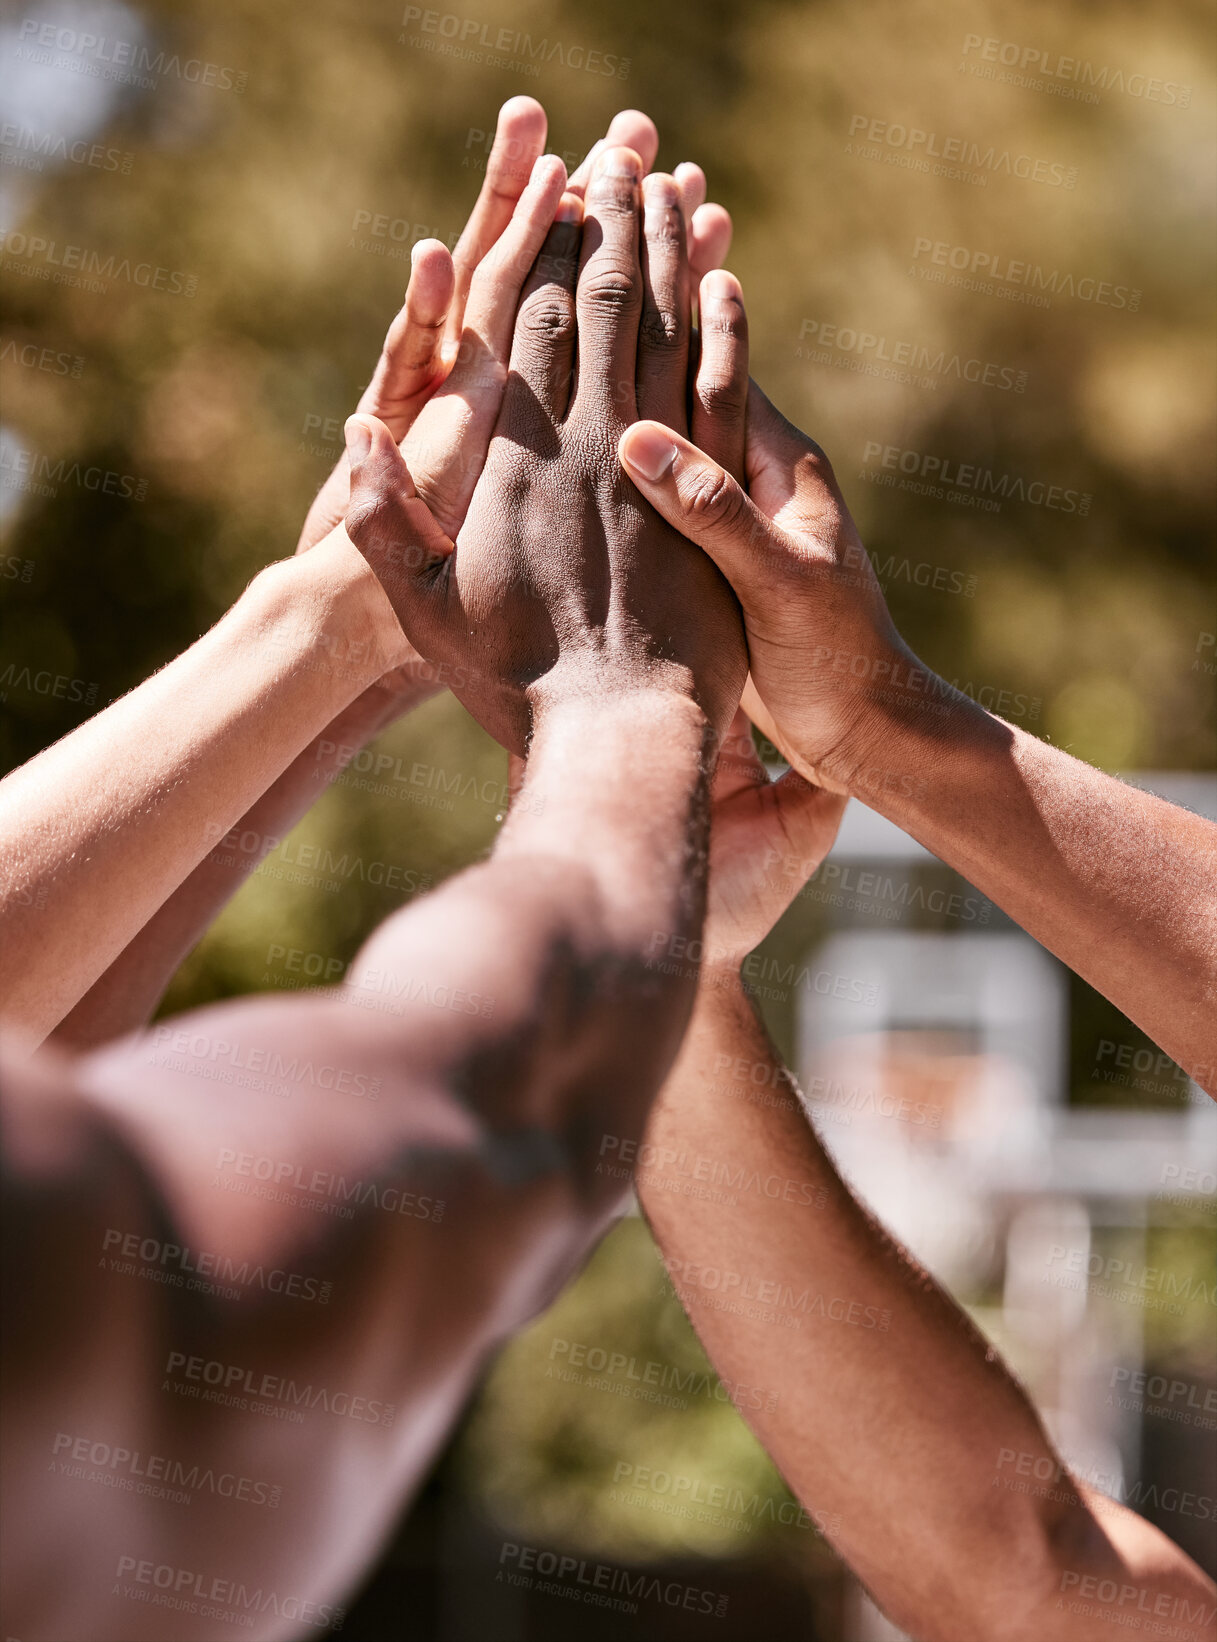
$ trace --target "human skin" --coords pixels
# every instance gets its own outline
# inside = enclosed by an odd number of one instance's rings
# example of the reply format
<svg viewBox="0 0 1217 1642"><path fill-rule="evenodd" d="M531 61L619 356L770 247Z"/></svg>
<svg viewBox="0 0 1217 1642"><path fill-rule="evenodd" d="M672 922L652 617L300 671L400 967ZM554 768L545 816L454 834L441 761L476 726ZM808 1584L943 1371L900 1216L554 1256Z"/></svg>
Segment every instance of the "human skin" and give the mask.
<svg viewBox="0 0 1217 1642"><path fill-rule="evenodd" d="M1212 1642L1217 1586L1154 1525L1069 1475L1021 1385L959 1307L850 1191L822 1146L795 1080L776 1052L741 979L741 967L831 847L845 800L792 771L772 786L753 748L743 713L723 747L713 793L709 894L697 1002L681 1054L652 1111L634 1182L675 1289L725 1385L766 1388L760 1407L745 1398L739 1409L802 1504L887 1615L918 1642L1106 1642L1127 1635L1131 1616L1159 1621L1183 1642ZM765 1189L696 1195L672 1190L672 1165L679 1158L688 1167L729 1165L732 1178L765 1183ZM736 1280L735 1293L815 1297L780 1327L773 1303L717 1306L727 1272ZM772 872L774 859L800 862L794 877ZM607 1156L621 1152L610 1134Z"/></svg>
<svg viewBox="0 0 1217 1642"><path fill-rule="evenodd" d="M0 782L0 993L5 1020L39 1041L59 1022L206 855L333 720L412 655L394 615L340 527L299 557L268 567L213 629L164 669ZM567 179L560 160L540 158L491 259L474 277L467 316L485 332L503 308L507 343L518 290L550 227ZM468 452L447 449L449 465L462 466ZM457 361L453 378L475 367ZM407 331L426 318L408 313Z"/></svg>
<svg viewBox="0 0 1217 1642"><path fill-rule="evenodd" d="M551 697L538 712L530 783L489 860L396 914L365 943L343 990L241 1000L178 1018L81 1059L4 1057L6 1358L3 1393L6 1623L18 1637L140 1642L215 1636L214 1618L142 1604L157 1569L187 1570L192 1599L222 1588L221 1608L240 1607L236 1586L315 1604L342 1602L451 1427L489 1351L551 1299L615 1213L621 1185L596 1175L589 1137L606 1129L640 1135L648 1106L679 1045L694 992L690 978L655 976L646 955L656 917L697 937L704 879L707 722L689 693L645 683L636 688ZM258 1614L251 1638L294 1637L302 1628L298 1609ZM171 1488L175 1477L190 1503L141 1490L146 1479Z"/></svg>
<svg viewBox="0 0 1217 1642"><path fill-rule="evenodd" d="M917 659L897 633L827 458L819 446L784 419L753 383L749 391L744 483L674 429L638 422L621 439L622 462L651 504L706 551L731 582L744 610L751 673L743 704L794 767L827 790L851 795L899 825L974 885L1146 1031L1200 1086L1217 1096L1217 825L1110 777L984 710Z"/></svg>
<svg viewBox="0 0 1217 1642"><path fill-rule="evenodd" d="M280 749L280 771L234 826L243 848L229 848L214 830L201 841L206 852L57 1025L55 1041L82 1049L107 1041L150 1020L174 971L240 885L359 752L380 731L446 686L445 669L430 666L399 633L400 664L368 684L290 763ZM503 105L479 200L452 256L435 240L415 246L407 299L391 326L359 409L384 420L396 439L405 439L435 391L448 383L461 351L475 274L505 232L547 136L544 110L531 98L517 97ZM706 179L698 166L684 163L676 169L688 236L690 266L698 273L718 265L730 242L731 222L721 206L705 203ZM384 605L378 582L361 560L355 565L367 614L351 600L352 623L340 626L330 619L308 663L311 670L342 668L363 649ZM443 429L424 423L431 467L442 485L447 467L479 472L493 424L483 395L478 427L448 421ZM349 468L345 451L310 508L296 551L299 556L329 537L342 522L349 497ZM658 149L658 134L646 114L627 109L614 118L605 137L568 181L567 193L582 200L594 155L609 141L633 147L649 169ZM506 359L511 337L497 309L512 317L517 291L500 284L471 315L466 365L490 334Z"/></svg>
<svg viewBox="0 0 1217 1642"><path fill-rule="evenodd" d="M35 1043L56 1027L61 1041L84 1048L147 1020L177 965L237 887L370 737L443 686L444 676L415 653L388 611L379 584L339 528L348 477L344 457L310 511L294 560L269 567L214 629L168 668L0 783L0 987L4 1017ZM503 110L485 186L454 258L436 241L415 247L409 291L361 405L382 410L397 438L413 433L430 484L460 516L482 463L502 389L487 390L487 370L504 374L518 292L562 193L561 162L543 155L546 116L532 99L513 99ZM685 166L681 197L696 255L712 259L724 250L731 224L720 207L706 206L700 168ZM652 159L658 139L647 116L625 110L609 129L629 134ZM258 847L236 851L222 845L233 829ZM568 197L580 200L588 172L579 168ZM446 327L456 340L449 355L439 346Z"/></svg>
<svg viewBox="0 0 1217 1642"><path fill-rule="evenodd" d="M11 1321L6 1362L7 1620L23 1636L162 1642L168 1610L141 1598L171 1586L191 1602L170 1611L177 1642L216 1634L212 1607L241 1608L250 1590L277 1594L245 1634L286 1638L343 1597L446 1435L489 1349L551 1298L619 1208L620 1185L598 1172L595 1138L607 1129L640 1138L651 1101L678 1050L695 991L696 975L658 973L649 961L656 926L696 941L704 913L708 783L745 674L742 624L728 587L642 503L578 515L600 547L596 605L617 612L601 631L565 622L554 664L534 678L535 658L584 583L587 534L562 551L537 526L528 485L515 484L492 514L520 578L547 588L481 658L504 674L492 704L524 693L531 755L527 780L489 859L393 916L365 943L342 990L224 1003L71 1062L49 1052L5 1065L6 1274ZM612 149L587 190L590 254L583 265L579 362L584 385L618 370L645 304L625 288L654 284L661 259L680 285L685 243L675 184L668 178L638 261L638 156ZM619 411L583 422L584 444L562 455L567 483L589 495L613 464ZM391 515L392 485L366 457L353 468L352 527ZM194 1495L188 1508L106 1481L160 1478ZM561 337L536 333L529 368L550 381ZM435 642L460 639L466 616L458 605L430 615ZM466 529L458 550L474 563L492 548ZM594 298L609 267L620 299L602 311ZM496 437L518 445L524 429L505 415ZM69 1570L57 1561L66 1525L75 1550ZM668 587L640 570L666 556ZM270 1292L250 1274L270 1271L284 1280ZM684 359L670 350L666 369L683 381ZM301 1386L324 1390L323 1405L295 1395ZM502 482L489 462L478 489ZM273 1416L305 1406L302 1424Z"/></svg>
<svg viewBox="0 0 1217 1642"><path fill-rule="evenodd" d="M614 147L598 156L588 188L585 223L557 220L522 294L502 403L481 481L455 540L445 525L445 497L428 496L388 429L374 418L356 415L347 425L355 470L346 529L376 572L408 637L431 660L451 667L454 692L497 741L520 754L528 745L534 704L571 669L612 677L617 646L642 631L651 677L694 676L708 720L722 733L743 683L735 601L714 565L641 505L614 456L620 432L644 409L684 417L690 326L690 279L679 190L674 178L652 174L644 190L642 274L638 264L638 207L643 165L633 150Z"/></svg>
<svg viewBox="0 0 1217 1642"><path fill-rule="evenodd" d="M741 967L831 850L847 797L792 770L772 784L753 748L749 722L741 710L724 740L714 783L707 915L698 953L699 989L690 1028L637 1148L609 1128L599 1137L602 1159L636 1161L635 1187L679 1297L724 1385L766 1388L761 1407L744 1398L739 1409L802 1503L889 1617L922 1642L1095 1642L1125 1634L1128 1612L1168 1620L1186 1642L1211 1638L1217 1590L1188 1557L1147 1521L1070 1476L1016 1378L957 1305L848 1189L821 1143L792 1073L781 1063L741 979ZM732 474L746 469L747 322L737 281L718 273L701 283L702 348L691 400L690 435ZM798 1314L799 1328L778 1328L769 1305L718 1307L725 1272L758 1293L815 1293L821 1304ZM765 1184L765 1190L699 1195L671 1189L676 1160ZM659 931L665 954L689 950ZM517 783L526 766L512 759Z"/></svg>

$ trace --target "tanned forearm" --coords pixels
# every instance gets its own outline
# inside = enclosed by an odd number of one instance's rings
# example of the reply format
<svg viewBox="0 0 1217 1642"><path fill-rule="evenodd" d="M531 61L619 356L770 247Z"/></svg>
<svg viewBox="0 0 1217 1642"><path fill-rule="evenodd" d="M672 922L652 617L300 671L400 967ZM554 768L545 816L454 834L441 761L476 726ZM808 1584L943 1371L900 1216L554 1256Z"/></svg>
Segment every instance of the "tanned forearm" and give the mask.
<svg viewBox="0 0 1217 1642"><path fill-rule="evenodd" d="M1074 1607L1094 1576L1135 1590L1145 1612L1168 1613L1187 1642L1208 1642L1215 1591L1195 1566L1154 1528L1110 1501L1083 1494L1061 1466L1023 1390L959 1308L858 1203L832 1166L735 973L704 975L689 1035L651 1118L638 1176L638 1191L680 1296L719 1374L729 1384L762 1385L776 1394L775 1406L744 1414L804 1505L825 1523L841 1554L891 1617L921 1642L1095 1642L1121 1635L1119 1603L1088 1619ZM727 1204L664 1189L676 1158L718 1161L766 1185ZM1025 1473L1054 1479L1036 1494L1016 1491ZM728 1272L737 1305L717 1310Z"/></svg>
<svg viewBox="0 0 1217 1642"><path fill-rule="evenodd" d="M978 888L1147 1032L1207 1091L1217 1096L1217 824L1104 774L949 692L943 699L910 707L878 741L870 762L883 766L889 778L862 793L863 801L890 818Z"/></svg>
<svg viewBox="0 0 1217 1642"><path fill-rule="evenodd" d="M21 1623L55 1634L159 1639L165 1615L134 1600L140 1563L171 1565L321 1603L341 1593L449 1427L487 1348L540 1307L582 1258L620 1198L621 1184L596 1173L597 1141L606 1128L638 1136L688 1020L694 981L648 968L652 923L695 936L700 926L705 824L704 719L687 699L646 689L618 699L556 707L540 717L526 783L493 858L389 919L359 954L342 991L232 1002L184 1017L73 1064L48 1061L10 1068L7 1131L10 1214L43 1252L9 1271L19 1348L11 1354L9 1466L25 1476L63 1459L26 1519L36 1540L94 1498L70 1467L77 1439L265 1481L282 1490L274 1512L198 1494L187 1522L164 1516L151 1536L141 1500L116 1491L86 1537L88 1564L70 1590L37 1585ZM300 1423L273 1417L289 1386L327 1387L327 1404ZM184 1642L215 1628L181 1610L173 1621ZM263 1614L251 1637L294 1635L293 1627ZM221 1376L225 1396L199 1395Z"/></svg>
<svg viewBox="0 0 1217 1642"><path fill-rule="evenodd" d="M65 1016L214 846L333 718L394 663L402 637L387 603L340 531L325 544L263 572L216 627L152 678L0 783L0 994L5 1020L37 1041Z"/></svg>

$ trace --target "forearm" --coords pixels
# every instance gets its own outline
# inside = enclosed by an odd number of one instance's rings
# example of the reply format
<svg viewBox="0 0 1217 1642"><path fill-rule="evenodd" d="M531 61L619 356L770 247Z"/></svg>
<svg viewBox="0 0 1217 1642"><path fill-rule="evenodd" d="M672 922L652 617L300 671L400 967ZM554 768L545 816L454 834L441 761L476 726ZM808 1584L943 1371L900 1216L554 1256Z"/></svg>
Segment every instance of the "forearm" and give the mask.
<svg viewBox="0 0 1217 1642"><path fill-rule="evenodd" d="M450 1017L431 1027L436 1053L478 1059L481 1039L514 1047L496 1051L496 1075L471 1092L494 1122L524 1109L572 1148L571 1166L596 1197L594 1139L606 1123L620 1133L640 1135L652 1098L678 1049L695 991L696 971L688 965L657 967L653 955L672 935L696 936L703 918L707 839L706 788L709 737L705 719L690 700L667 690L641 689L564 703L539 715L527 769L490 863L416 905L411 943L421 940L433 954L429 974L440 985L457 983L493 1004L491 1026L474 1031ZM416 984L391 920L350 967L350 996Z"/></svg>
<svg viewBox="0 0 1217 1642"><path fill-rule="evenodd" d="M397 627L350 544L338 535L305 556L272 567L257 578L230 613L184 655L0 784L0 988L7 1020L40 1038L72 1007L200 861L322 729L396 659Z"/></svg>
<svg viewBox="0 0 1217 1642"><path fill-rule="evenodd" d="M662 976L648 965L652 922L694 934L699 925L704 821L703 721L687 701L641 694L628 700L553 712L538 732L527 779L493 857L387 919L357 954L344 987L310 997L270 996L233 1001L170 1022L81 1063L114 1119L129 1126L191 1234L205 1244L227 1226L229 1201L214 1191L213 1150L253 1155L290 1149L293 1172L390 1174L401 1169L407 1140L430 1112L445 1134L487 1146L490 1164L510 1169L531 1150L536 1171L593 1174L599 1122L640 1126L678 1047L692 1001L693 975ZM311 1216L267 1205L246 1226L249 1259L263 1260L317 1231ZM295 1068L328 1065L344 1090L376 1090L376 1098L336 1102L313 1079L290 1089L290 1107L266 1098ZM649 786L648 809L630 801L640 784ZM579 816L588 822L584 837L571 834Z"/></svg>
<svg viewBox="0 0 1217 1642"><path fill-rule="evenodd" d="M52 1034L55 1041L67 1047L85 1050L139 1028L151 1018L176 970L233 895L371 738L438 689L420 662L416 683L410 688L383 689L373 685L354 700L300 753L224 838L215 840L210 850L79 1001Z"/></svg>
<svg viewBox="0 0 1217 1642"><path fill-rule="evenodd" d="M72 1221L77 1237L35 1238L45 1265L20 1268L17 1288L29 1310L22 1337L31 1365L53 1358L63 1379L45 1420L22 1423L21 1465L38 1471L64 1433L104 1432L108 1442L244 1471L250 1418L283 1388L311 1383L359 1400L362 1415L310 1411L303 1426L260 1420L257 1475L282 1485L281 1508L233 1544L231 1504L200 1503L188 1541L169 1533L150 1546L140 1516L117 1496L103 1536L94 1536L91 1574L109 1587L119 1555L287 1582L295 1594L325 1601L354 1577L356 1559L430 1459L487 1347L535 1312L586 1253L621 1185L594 1176L595 1141L607 1123L639 1126L678 1042L689 1004L684 980L656 977L646 966L651 897L660 920L694 930L701 912L683 882L698 877L703 814L702 725L687 703L640 701L546 719L502 854L389 920L357 958L348 987L311 998L252 998L196 1013L78 1062L76 1095L62 1093L65 1070L46 1058L13 1069L7 1137L13 1174L64 1172L57 1200L47 1182L29 1199ZM593 819L581 853L568 828L582 811L616 813L621 846ZM291 1273L297 1301L241 1288L261 1272ZM174 1290L131 1280L150 1249L158 1273L199 1272ZM189 1400L217 1362L233 1392L216 1401ZM134 1368L122 1342L151 1334L157 1349ZM634 780L649 781L649 812L623 798ZM63 1317L79 1325L75 1351L63 1350ZM569 758L573 813L556 762ZM69 1125L81 1136L79 1160L63 1138ZM55 1504L76 1486L55 1475ZM60 1269L63 1248L81 1252Z"/></svg>
<svg viewBox="0 0 1217 1642"><path fill-rule="evenodd" d="M1126 1576L1135 1563L1121 1560L1081 1502L1024 1394L964 1315L854 1199L827 1158L736 976L705 978L685 1046L653 1112L638 1176L639 1194L677 1288L716 1368L727 1383L764 1387L776 1396L773 1406L744 1414L802 1502L824 1522L845 1559L894 1619L926 1642L958 1642L1035 1635L1053 1642L1108 1635L1054 1609L1064 1571ZM731 1203L671 1192L674 1158L713 1176L716 1164L757 1188L737 1191ZM1148 1566L1174 1570L1155 1590L1207 1590L1202 1576L1154 1530L1132 1518L1153 1542ZM1050 1470L1057 1484L1041 1499L1005 1488L1004 1455ZM728 1291L738 1303L715 1309Z"/></svg>
<svg viewBox="0 0 1217 1642"><path fill-rule="evenodd" d="M1114 779L996 718L952 692L948 698L903 710L896 725L882 734L865 763L883 768L886 777L858 794L864 802L888 816L979 889L1139 1025L1202 1086L1217 1095L1217 825Z"/></svg>

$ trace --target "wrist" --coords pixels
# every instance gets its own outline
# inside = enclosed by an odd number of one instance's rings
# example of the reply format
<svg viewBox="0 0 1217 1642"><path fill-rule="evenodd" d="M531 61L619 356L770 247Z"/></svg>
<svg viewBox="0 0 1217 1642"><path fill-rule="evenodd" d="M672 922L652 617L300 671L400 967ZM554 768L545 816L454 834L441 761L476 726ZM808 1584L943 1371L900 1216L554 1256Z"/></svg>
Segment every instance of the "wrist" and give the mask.
<svg viewBox="0 0 1217 1642"><path fill-rule="evenodd" d="M532 741L530 751L551 736L590 725L625 723L632 720L659 733L669 724L681 722L707 727L707 718L695 698L687 675L683 669L659 672L601 670L593 666L555 668L527 690L532 722Z"/></svg>
<svg viewBox="0 0 1217 1642"><path fill-rule="evenodd" d="M669 704L675 712L680 701L699 713L691 670L674 663L625 663L597 652L582 652L564 657L526 689L534 741L545 726L581 716L594 719L605 713L635 712L650 715Z"/></svg>
<svg viewBox="0 0 1217 1642"><path fill-rule="evenodd" d="M965 741L970 741L998 722L966 695L914 660L894 674L895 682L879 709L867 720L849 749L847 791L861 802L892 820L901 821L921 811L928 796L944 782L950 761Z"/></svg>
<svg viewBox="0 0 1217 1642"><path fill-rule="evenodd" d="M708 837L707 774L712 736L704 714L694 701L680 691L653 686L575 696L556 696L535 708L533 738L524 780L499 839L497 853L579 859L593 873L602 890L608 923L628 946L664 938L686 939L700 929Z"/></svg>
<svg viewBox="0 0 1217 1642"><path fill-rule="evenodd" d="M747 995L743 974L743 967L749 954L725 956L708 953L702 962L699 974L695 1014L711 1015L720 1013L724 1006Z"/></svg>
<svg viewBox="0 0 1217 1642"><path fill-rule="evenodd" d="M307 552L270 565L252 581L239 603L243 614L257 625L261 643L296 659L303 670L332 676L336 695L349 697L374 683L413 654L376 576L340 527Z"/></svg>

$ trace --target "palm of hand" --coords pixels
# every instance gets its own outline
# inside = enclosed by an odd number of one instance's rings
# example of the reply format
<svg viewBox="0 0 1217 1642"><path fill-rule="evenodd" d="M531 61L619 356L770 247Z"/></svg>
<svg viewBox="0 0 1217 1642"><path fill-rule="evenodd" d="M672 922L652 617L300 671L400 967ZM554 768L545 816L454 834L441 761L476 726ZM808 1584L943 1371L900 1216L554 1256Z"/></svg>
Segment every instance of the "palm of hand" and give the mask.
<svg viewBox="0 0 1217 1642"><path fill-rule="evenodd" d="M769 932L832 848L845 806L846 798L809 783L793 770L772 784L753 746L747 715L739 712L721 751L713 792L709 889L704 941L707 964L738 964Z"/></svg>

